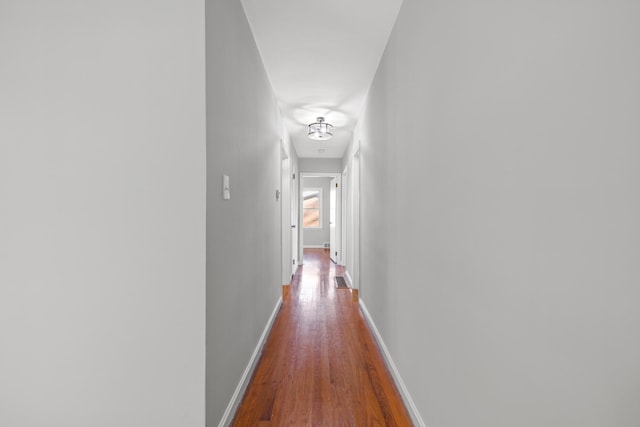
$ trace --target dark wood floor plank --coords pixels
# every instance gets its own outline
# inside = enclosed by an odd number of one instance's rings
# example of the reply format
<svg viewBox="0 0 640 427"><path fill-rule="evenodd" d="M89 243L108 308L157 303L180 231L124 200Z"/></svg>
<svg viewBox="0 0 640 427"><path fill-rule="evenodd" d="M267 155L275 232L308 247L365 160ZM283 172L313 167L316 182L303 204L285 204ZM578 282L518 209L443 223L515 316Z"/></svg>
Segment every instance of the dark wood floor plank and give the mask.
<svg viewBox="0 0 640 427"><path fill-rule="evenodd" d="M292 425L325 426L411 426L410 419L374 339L359 309L357 294L348 289L336 289L334 279L345 272L329 260L328 252L322 249L305 249L304 263L297 271L291 284L283 289L283 304L266 343L260 360L233 421L233 426L279 426Z"/></svg>

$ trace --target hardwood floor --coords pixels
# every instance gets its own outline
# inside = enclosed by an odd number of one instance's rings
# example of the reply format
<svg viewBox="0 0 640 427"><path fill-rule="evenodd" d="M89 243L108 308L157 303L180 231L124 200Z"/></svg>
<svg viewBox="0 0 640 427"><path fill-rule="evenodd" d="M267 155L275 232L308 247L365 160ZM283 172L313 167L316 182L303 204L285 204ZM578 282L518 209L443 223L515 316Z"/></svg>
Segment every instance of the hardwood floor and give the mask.
<svg viewBox="0 0 640 427"><path fill-rule="evenodd" d="M233 422L233 426L412 426L411 421L369 329L359 309L357 294L348 289L336 289L334 276L343 274L343 269L332 263L323 249L306 249L303 264L298 270L288 290L283 291L283 305L275 321L258 365Z"/></svg>

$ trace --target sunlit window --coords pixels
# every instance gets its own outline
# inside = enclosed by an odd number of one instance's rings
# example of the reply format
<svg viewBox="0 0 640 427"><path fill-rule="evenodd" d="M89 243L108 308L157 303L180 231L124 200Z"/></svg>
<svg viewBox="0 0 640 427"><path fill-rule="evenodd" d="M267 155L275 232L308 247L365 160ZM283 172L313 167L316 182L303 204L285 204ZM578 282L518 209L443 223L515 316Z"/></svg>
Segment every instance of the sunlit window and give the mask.
<svg viewBox="0 0 640 427"><path fill-rule="evenodd" d="M321 205L322 190L318 188L319 189L306 188L303 192L303 222L304 228L322 228L321 217Z"/></svg>

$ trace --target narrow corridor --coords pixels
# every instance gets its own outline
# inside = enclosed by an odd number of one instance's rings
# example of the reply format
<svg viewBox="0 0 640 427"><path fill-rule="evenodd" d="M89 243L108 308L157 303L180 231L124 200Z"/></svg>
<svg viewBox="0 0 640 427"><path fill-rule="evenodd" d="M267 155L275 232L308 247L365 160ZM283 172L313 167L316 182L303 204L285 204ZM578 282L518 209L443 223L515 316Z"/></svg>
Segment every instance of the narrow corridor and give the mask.
<svg viewBox="0 0 640 427"><path fill-rule="evenodd" d="M410 426L411 421L370 331L360 311L356 293L348 289L336 289L334 278L343 274L343 269L329 260L328 251L321 249L305 249L303 265L299 267L290 286L285 288L282 307L275 321L260 361L232 424L238 426L270 425L357 426Z"/></svg>

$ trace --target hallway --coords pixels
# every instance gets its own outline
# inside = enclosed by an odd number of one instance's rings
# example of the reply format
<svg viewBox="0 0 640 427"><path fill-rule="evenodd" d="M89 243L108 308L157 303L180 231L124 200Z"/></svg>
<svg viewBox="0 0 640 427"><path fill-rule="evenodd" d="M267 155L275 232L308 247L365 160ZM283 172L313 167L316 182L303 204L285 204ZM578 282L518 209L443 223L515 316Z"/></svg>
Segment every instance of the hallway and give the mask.
<svg viewBox="0 0 640 427"><path fill-rule="evenodd" d="M321 249L305 249L303 265L299 267L290 286L285 288L282 307L274 324L255 372L234 420L234 426L267 425L329 425L334 426L363 425L408 426L411 422L372 335L360 311L357 296L348 289L336 289L334 278L343 274L344 269L329 260L328 251Z"/></svg>
<svg viewBox="0 0 640 427"><path fill-rule="evenodd" d="M0 427L210 427L235 425L408 425L436 427L640 427L640 0L537 1L331 0L129 0L96 2L0 1L0 349ZM310 195L306 213L315 219L305 226L305 178L340 178ZM334 288L334 276L350 276L360 295ZM331 264L320 250L301 254L304 246L323 248L327 242L340 267Z"/></svg>

